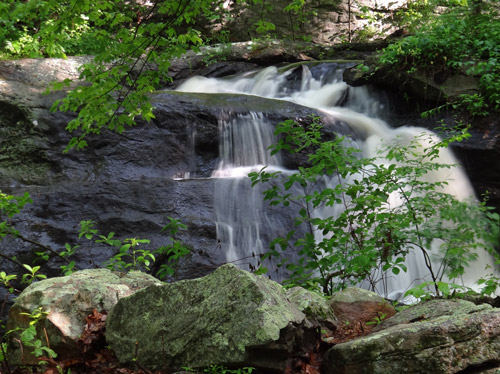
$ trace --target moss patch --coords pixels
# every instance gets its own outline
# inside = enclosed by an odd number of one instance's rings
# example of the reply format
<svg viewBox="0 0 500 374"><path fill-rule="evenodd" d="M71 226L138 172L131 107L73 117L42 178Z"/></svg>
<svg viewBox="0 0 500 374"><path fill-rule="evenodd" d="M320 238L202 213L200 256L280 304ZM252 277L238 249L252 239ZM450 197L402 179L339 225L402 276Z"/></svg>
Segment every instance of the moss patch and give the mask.
<svg viewBox="0 0 500 374"><path fill-rule="evenodd" d="M42 132L37 129L37 122L30 119L27 111L10 103L0 101L0 175L6 178L13 178L24 183L29 182L38 182L44 180L50 168L46 155L40 145L44 143L46 139Z"/></svg>

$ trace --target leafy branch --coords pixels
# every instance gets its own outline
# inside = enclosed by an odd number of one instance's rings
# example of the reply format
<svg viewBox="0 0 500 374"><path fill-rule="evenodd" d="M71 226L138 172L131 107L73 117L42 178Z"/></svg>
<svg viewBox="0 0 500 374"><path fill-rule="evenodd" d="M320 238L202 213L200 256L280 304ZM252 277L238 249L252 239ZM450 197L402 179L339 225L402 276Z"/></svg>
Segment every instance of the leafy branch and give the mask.
<svg viewBox="0 0 500 374"><path fill-rule="evenodd" d="M407 144L399 143L383 146L375 158L361 158L358 149L349 146L345 139L338 137L331 141L322 141L320 120L316 119L311 127L304 127L292 121L286 121L278 125L276 132L281 138L272 151L301 152L308 149L310 166L299 168L295 174L283 177L279 172L267 173L265 169L249 175L253 185L263 182L272 186L264 192L264 198L273 205L299 203L303 206L296 220L296 226L306 224L305 234L292 244L298 249L300 257L297 263L287 263L285 258L281 263L291 272L289 283L307 286L330 293L337 289L366 281L376 290L379 282L385 283L389 275L407 271L404 260L414 247L420 252L428 271L436 294L442 293L442 278L456 279L462 275L467 265L477 259L477 250L482 249L494 254L493 248L498 238L499 216L488 209L485 204L472 201L460 201L444 189L448 182L426 177L442 169L456 166L439 163L440 154L451 142L463 139L466 133L462 132L442 141L426 132ZM276 247L286 252L297 230L293 230L286 237L273 240L268 256L281 256ZM333 208L340 205L343 209Z"/></svg>

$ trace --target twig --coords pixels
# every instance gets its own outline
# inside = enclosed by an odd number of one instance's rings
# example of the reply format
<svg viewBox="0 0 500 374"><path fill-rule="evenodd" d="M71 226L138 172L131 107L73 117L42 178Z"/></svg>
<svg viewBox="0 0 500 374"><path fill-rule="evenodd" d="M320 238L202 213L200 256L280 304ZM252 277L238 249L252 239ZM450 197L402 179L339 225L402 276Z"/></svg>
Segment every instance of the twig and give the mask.
<svg viewBox="0 0 500 374"><path fill-rule="evenodd" d="M12 233L14 236L26 242L33 244L42 248L61 258L67 263L69 264L71 261L67 258L61 255L61 254L54 250L50 247L34 240L27 238L22 235L18 233Z"/></svg>
<svg viewBox="0 0 500 374"><path fill-rule="evenodd" d="M46 328L44 326L43 329L46 340L47 344L47 346L50 350L50 344Z"/></svg>
<svg viewBox="0 0 500 374"><path fill-rule="evenodd" d="M25 269L22 263L15 259L11 258L8 256L0 252L0 257L1 257L11 262L12 262L20 267L20 268Z"/></svg>

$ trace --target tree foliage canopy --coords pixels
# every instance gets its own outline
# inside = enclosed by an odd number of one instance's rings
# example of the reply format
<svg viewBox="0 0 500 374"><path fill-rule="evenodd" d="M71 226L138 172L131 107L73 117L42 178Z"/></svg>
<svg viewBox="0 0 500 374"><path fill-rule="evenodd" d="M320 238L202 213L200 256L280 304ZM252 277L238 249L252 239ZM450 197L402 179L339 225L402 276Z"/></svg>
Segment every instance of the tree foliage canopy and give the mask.
<svg viewBox="0 0 500 374"><path fill-rule="evenodd" d="M413 34L388 46L383 52L380 61L386 64L391 64L397 69L403 69L410 72L421 71L433 77L437 83L442 83L450 76L457 73L476 77L480 80L479 93L463 95L458 102L452 103L475 115L485 115L492 111L500 112L500 16L498 5L493 1L456 1L438 15L426 18Z"/></svg>
<svg viewBox="0 0 500 374"><path fill-rule="evenodd" d="M229 14L233 6L247 3L265 6L265 0L239 0L230 2L219 0L163 0L149 1L137 0L126 2L119 0L31 0L27 2L8 0L0 5L0 22L3 26L0 30L0 43L6 57L63 57L69 55L92 54L95 59L82 68L80 78L89 83L69 92L67 97L54 103L53 110L77 112L77 117L68 124L67 130L71 132L78 130L79 134L72 139L66 150L86 147L85 135L99 132L104 128L121 133L128 126L133 126L137 117L148 121L155 116L147 95L159 87L161 82L169 81L168 70L172 58L179 57L189 49L196 49L209 39L202 31L204 26ZM285 12L300 12L305 0L292 0L285 8ZM270 22L262 20L254 26L264 31L273 29ZM55 83L53 89L62 89L67 82Z"/></svg>
<svg viewBox="0 0 500 374"><path fill-rule="evenodd" d="M155 117L147 95L169 80L168 71L171 59L210 41L209 29L211 23L236 16L242 5L252 5L261 10L262 18L253 26L264 35L274 30L273 21L265 17L272 4L265 0L158 0L152 1L92 0L5 0L0 5L0 47L4 57L65 57L69 55L93 54L95 59L81 70L81 79L89 83L69 92L67 97L55 103L53 110L77 112L77 117L69 123L67 129L75 135L66 149L86 147L86 135L107 129L121 133L128 126L133 126L138 118L149 120ZM484 114L489 110L498 110L500 106L499 68L500 22L491 22L498 19L498 11L492 0L438 0L432 1L412 0L392 15L397 26L416 30L415 34L393 44L384 51L381 61L402 69L421 69L443 76L459 70L471 75L479 75L481 80L481 93L463 97L461 104L474 114ZM303 12L310 3L305 0L289 0L284 8L284 16L291 14L312 17L315 13ZM64 83L57 83L53 88L64 89Z"/></svg>

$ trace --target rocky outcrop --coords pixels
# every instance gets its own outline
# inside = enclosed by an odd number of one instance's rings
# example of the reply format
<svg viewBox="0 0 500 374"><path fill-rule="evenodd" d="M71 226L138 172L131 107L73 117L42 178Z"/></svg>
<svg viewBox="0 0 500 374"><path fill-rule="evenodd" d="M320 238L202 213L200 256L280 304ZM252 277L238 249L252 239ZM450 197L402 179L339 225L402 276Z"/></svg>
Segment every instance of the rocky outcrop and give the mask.
<svg viewBox="0 0 500 374"><path fill-rule="evenodd" d="M71 58L67 60L47 59L41 60L0 61L0 188L6 193L19 195L27 191L31 194L33 202L14 218L13 224L24 235L56 250L63 248L65 243L77 244L79 221L92 219L101 233L115 232L118 238L136 237L151 239L151 249L166 244L167 240L160 230L170 217L181 219L189 228L177 236L192 249L190 258L182 263L177 273L180 278L203 276L225 261L224 248L219 249L213 208L215 183L209 176L217 166L219 150L218 118L229 118L251 110L262 111L272 124L290 118L307 120L314 111L291 103L249 96L231 95L185 94L167 91L157 93L153 99L157 118L150 123L142 123L121 135L107 132L89 139L90 146L81 152L62 153L70 138L65 128L72 115L49 112L52 102L63 94L42 95L46 84L53 79L77 78L79 66L89 59ZM74 258L78 269L98 266L113 254L113 249L102 244L80 241L81 248ZM16 256L22 263L32 263L41 248L32 243L6 237L0 244L0 249L5 256ZM293 227L292 218L279 212L279 208L265 207L275 222L282 222L284 227ZM59 275L60 258L51 258L43 271L50 276ZM6 262L1 269L9 273L17 272L16 264ZM299 160L287 159L287 166L293 166ZM345 125L338 124L340 132L349 131Z"/></svg>
<svg viewBox="0 0 500 374"><path fill-rule="evenodd" d="M189 227L179 235L191 248L191 255L177 267L176 279L191 278L205 275L226 261L224 250L218 241L214 211L214 191L220 187L209 176L216 166L219 153L218 120L253 110L260 111L274 124L291 117L307 123L312 110L290 103L247 96L225 94L217 95L163 91L155 93L156 119L149 123L142 123L120 135L108 132L92 137L86 151L61 154L70 137L64 129L71 115L49 112L52 101L60 95L42 96L42 87L24 76L21 72L39 69L40 77L47 80L59 70L51 70L49 61L24 60L19 62L0 62L1 87L6 89L0 93L0 187L6 193L19 194L29 191L33 200L12 222L22 233L28 233L32 239L56 249L63 248L65 242L76 244L78 224L81 220L93 219L101 233L115 232L118 238L134 237L151 239L151 249L165 244L166 239L160 231L168 217L180 218ZM82 247L74 258L78 268L96 267L114 253L108 246L81 241ZM31 263L40 248L34 243L6 237L0 243L0 249L5 256L15 256L23 263ZM265 206L262 210L283 233L293 226L293 216L274 207ZM491 159L486 158L469 169L487 185L491 186ZM325 310L322 301L304 293L305 298L298 303L300 313L309 316L309 311ZM498 151L498 130L490 123L483 134L476 137L492 149ZM54 257L43 267L48 276L59 275L60 258ZM388 316L386 311L377 312L364 319L363 333L369 321L377 323ZM330 122L331 129L344 134L350 134L345 124ZM1 269L9 273L17 272L16 265L4 262ZM291 168L301 164L302 159L285 159L285 165ZM70 60L66 68L68 77L75 77L74 61ZM280 327L287 341L295 342L294 333ZM291 352L280 341L275 352ZM221 71L214 67L213 73L217 75L229 72L220 64ZM327 327L338 332L337 322ZM274 233L267 233L266 240L275 237ZM323 323L324 318L317 317L315 323ZM185 74L189 70L178 69ZM251 68L245 64L242 69Z"/></svg>
<svg viewBox="0 0 500 374"><path fill-rule="evenodd" d="M409 373L447 373L469 372L486 373L500 368L499 348L500 344L500 311L488 305L477 306L465 301L443 300L435 300L431 302L414 306L385 321L373 334L334 346L325 354L323 364L323 373L375 374L408 372Z"/></svg>
<svg viewBox="0 0 500 374"><path fill-rule="evenodd" d="M333 0L305 2L297 11L289 11L290 0L276 0L266 3L233 3L226 5L232 8L232 16L229 18L221 12L221 17L206 23L207 32L214 32L214 40L219 36L214 30L226 29L232 41L242 41L269 35L273 37L297 40L308 40L319 44L340 43L348 41L365 41L380 38L388 35L395 30L393 16L399 7L403 7L405 3L399 0L391 1L360 0L355 2L344 0ZM271 22L273 26L265 28Z"/></svg>
<svg viewBox="0 0 500 374"><path fill-rule="evenodd" d="M392 69L390 66L380 65L375 61L367 62L368 70L364 64L363 68L356 66L346 69L343 76L344 80L351 86L360 86L370 84L393 89L401 93L404 92L408 95L414 97L428 105L437 105L458 99L462 94L473 94L479 92L479 78L462 74L457 74L447 77L442 81L436 81L436 77L418 71L412 72Z"/></svg>
<svg viewBox="0 0 500 374"><path fill-rule="evenodd" d="M213 364L228 366L250 366L283 373L288 362L302 352L315 347L319 340L317 318L309 312L313 309L308 309L308 317L293 303L288 299L285 290L278 284L262 276L257 276L230 265L224 265L206 277L148 288L118 302L108 315L106 339L122 364L138 363L143 367L154 369L163 368L178 369L184 366L199 368ZM328 315L322 314L321 318L327 319Z"/></svg>
<svg viewBox="0 0 500 374"><path fill-rule="evenodd" d="M105 269L81 270L66 277L57 277L41 281L33 284L23 291L10 310L7 325L7 331L17 330L21 332L29 326L30 319L28 315L40 308L47 314L46 318L36 325L39 334L37 338L57 352L59 360L77 360L81 358L81 350L77 342L83 332L87 316L95 309L99 312L108 312L122 298L128 296L141 289L149 286L162 284L158 280L151 276L141 272L118 273ZM17 345L18 333L9 333L9 364L14 365L37 364L38 360L30 354L30 348Z"/></svg>

